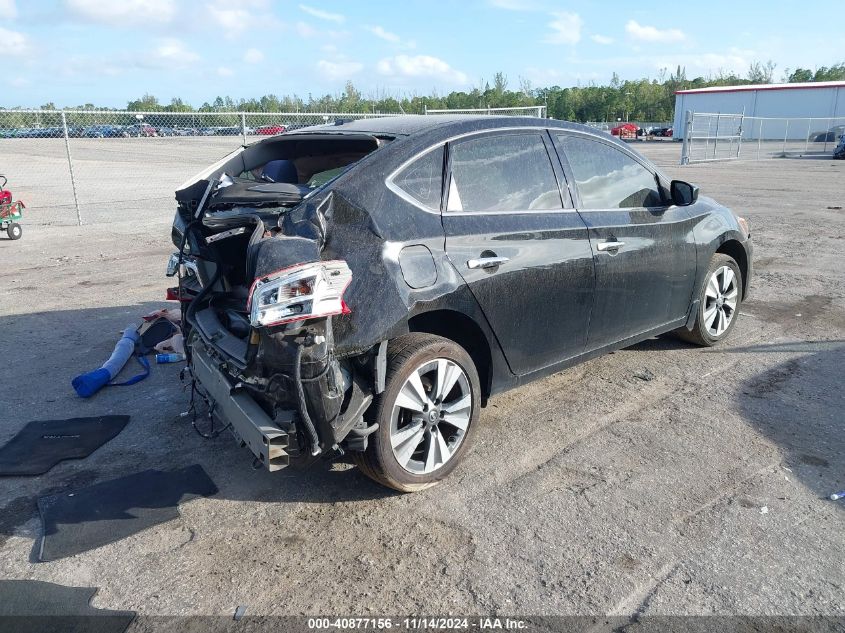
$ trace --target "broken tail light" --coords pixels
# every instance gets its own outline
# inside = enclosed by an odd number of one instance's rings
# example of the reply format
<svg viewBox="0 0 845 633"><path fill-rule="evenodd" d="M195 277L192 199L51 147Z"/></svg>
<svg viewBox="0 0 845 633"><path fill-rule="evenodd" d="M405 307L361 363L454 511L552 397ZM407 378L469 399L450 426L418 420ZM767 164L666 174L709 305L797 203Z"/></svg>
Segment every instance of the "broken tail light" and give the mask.
<svg viewBox="0 0 845 633"><path fill-rule="evenodd" d="M352 279L352 273L345 261L336 260L297 265L271 273L255 280L250 291L248 306L250 313L250 320L253 327L279 325L296 321L348 313L349 309L343 301L343 294Z"/></svg>

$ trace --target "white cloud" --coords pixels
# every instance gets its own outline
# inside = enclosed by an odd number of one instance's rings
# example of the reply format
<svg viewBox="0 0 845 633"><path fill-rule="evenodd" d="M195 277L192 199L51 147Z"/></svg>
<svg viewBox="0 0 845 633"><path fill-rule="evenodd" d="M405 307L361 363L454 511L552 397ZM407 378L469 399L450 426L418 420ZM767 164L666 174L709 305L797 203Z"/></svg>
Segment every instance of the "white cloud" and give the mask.
<svg viewBox="0 0 845 633"><path fill-rule="evenodd" d="M436 57L425 55L410 56L406 55L400 55L390 58L386 58L379 61L376 68L380 74L387 75L410 77L431 77L452 83L463 84L467 82L466 74L453 68L446 62Z"/></svg>
<svg viewBox="0 0 845 633"><path fill-rule="evenodd" d="M625 30L632 39L637 41L652 42L662 42L667 43L683 41L686 37L682 30L674 28L660 30L655 27L646 25L641 25L634 20L629 20L625 26Z"/></svg>
<svg viewBox="0 0 845 633"><path fill-rule="evenodd" d="M91 21L118 26L133 27L154 23L163 24L171 22L176 12L175 0L122 0L118 2L97 0L65 0L65 4L69 11L81 18Z"/></svg>
<svg viewBox="0 0 845 633"><path fill-rule="evenodd" d="M613 43L614 39L610 37L598 34L594 34L590 36L591 40L596 43L602 45L609 45Z"/></svg>
<svg viewBox="0 0 845 633"><path fill-rule="evenodd" d="M490 5L497 8L516 11L529 11L537 8L537 4L532 0L489 0Z"/></svg>
<svg viewBox="0 0 845 633"><path fill-rule="evenodd" d="M264 54L259 50L255 48L250 48L245 51L243 58L243 61L250 64L256 64L261 63L264 59Z"/></svg>
<svg viewBox="0 0 845 633"><path fill-rule="evenodd" d="M25 34L0 27L0 58L5 57L22 57L30 52L30 43L29 38Z"/></svg>
<svg viewBox="0 0 845 633"><path fill-rule="evenodd" d="M213 6L209 6L208 9L211 17L218 25L224 29L224 36L230 38L238 36L248 29L253 17L251 13L243 9L227 8Z"/></svg>
<svg viewBox="0 0 845 633"><path fill-rule="evenodd" d="M327 78L332 80L347 79L363 70L364 65L359 62L344 60L333 61L323 60L317 61L317 68L322 75Z"/></svg>
<svg viewBox="0 0 845 633"><path fill-rule="evenodd" d="M581 30L583 26L583 20L578 14L565 12L555 12L551 14L552 20L548 25L551 31L544 40L544 42L554 44L568 44L573 45L579 42L581 38Z"/></svg>
<svg viewBox="0 0 845 633"><path fill-rule="evenodd" d="M207 14L215 24L223 29L223 35L229 39L235 39L250 29L274 26L278 26L278 21L269 10L270 6L267 0L214 0L206 5Z"/></svg>
<svg viewBox="0 0 845 633"><path fill-rule="evenodd" d="M17 18L17 10L15 0L0 0L0 19L5 20L11 20Z"/></svg>
<svg viewBox="0 0 845 633"><path fill-rule="evenodd" d="M233 75L234 73L232 69L227 67L221 66L217 68L217 74L222 77L229 77Z"/></svg>
<svg viewBox="0 0 845 633"><path fill-rule="evenodd" d="M175 38L167 38L160 41L154 52L154 58L167 65L175 67L184 67L192 64L201 59L199 55L186 47L185 43Z"/></svg>
<svg viewBox="0 0 845 633"><path fill-rule="evenodd" d="M400 43L401 39L397 34L388 31L378 25L373 26L366 26L365 28L377 37L386 41L396 44Z"/></svg>
<svg viewBox="0 0 845 633"><path fill-rule="evenodd" d="M336 13L333 13L309 6L303 4L299 4L300 10L316 18L323 20L339 23L343 23L346 19L344 15Z"/></svg>

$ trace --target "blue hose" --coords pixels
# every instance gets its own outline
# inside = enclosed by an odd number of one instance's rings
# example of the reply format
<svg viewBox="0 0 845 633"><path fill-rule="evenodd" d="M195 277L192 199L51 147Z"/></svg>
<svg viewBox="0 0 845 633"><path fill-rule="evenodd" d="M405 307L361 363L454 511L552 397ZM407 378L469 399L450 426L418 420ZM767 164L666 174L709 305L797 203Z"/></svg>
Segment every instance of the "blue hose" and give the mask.
<svg viewBox="0 0 845 633"><path fill-rule="evenodd" d="M136 345L140 337L134 324L125 329L121 338L117 343L109 359L98 369L76 376L72 381L72 385L79 396L87 399L92 396L105 386L126 386L137 383L147 377L150 372L148 360L141 356L137 357L145 371L119 384L112 381L118 375L135 351Z"/></svg>

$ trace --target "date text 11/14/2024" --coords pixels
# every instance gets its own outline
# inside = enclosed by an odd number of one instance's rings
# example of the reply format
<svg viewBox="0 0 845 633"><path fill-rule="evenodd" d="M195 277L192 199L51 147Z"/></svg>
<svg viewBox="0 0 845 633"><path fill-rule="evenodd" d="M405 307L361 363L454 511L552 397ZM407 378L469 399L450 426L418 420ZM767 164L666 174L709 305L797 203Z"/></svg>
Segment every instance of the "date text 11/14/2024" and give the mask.
<svg viewBox="0 0 845 633"><path fill-rule="evenodd" d="M317 618L308 618L307 627L312 630L329 630L333 629L346 630L467 630L473 629L484 630L526 630L529 623L522 619L491 617L420 617L390 618L366 617Z"/></svg>

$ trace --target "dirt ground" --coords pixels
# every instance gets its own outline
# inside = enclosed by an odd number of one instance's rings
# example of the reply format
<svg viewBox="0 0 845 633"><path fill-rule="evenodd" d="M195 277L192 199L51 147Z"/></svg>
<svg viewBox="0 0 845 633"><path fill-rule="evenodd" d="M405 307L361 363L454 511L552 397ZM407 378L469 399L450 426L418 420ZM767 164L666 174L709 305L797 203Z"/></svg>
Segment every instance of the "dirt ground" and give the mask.
<svg viewBox="0 0 845 633"><path fill-rule="evenodd" d="M728 343L704 350L667 338L652 339L493 399L482 415L475 445L451 478L437 488L411 495L397 495L374 484L345 462L271 473L251 469L252 457L227 435L205 441L178 414L187 408L177 366L154 367L151 378L133 387L108 389L88 401L77 398L69 385L73 375L96 367L108 355L121 329L163 304L165 263L171 248L166 208L142 219L81 227L29 226L18 243L0 239L0 332L4 377L0 403L0 444L31 420L120 413L133 416L126 430L87 459L62 463L41 477L0 478L0 578L35 579L66 585L99 587L94 606L153 614L230 616L240 604L251 614L523 614L616 615L635 620L642 615L845 615L845 502L830 502L825 496L845 488L845 436L843 432L845 348L844 162L807 159L677 166L678 144L642 144L639 148L673 176L696 182L703 192L747 216L757 249L752 294ZM180 505L180 517L104 547L54 562L36 563L33 548L41 529L35 502L45 492L67 491L150 468L169 469L200 463L219 487L219 494Z"/></svg>

